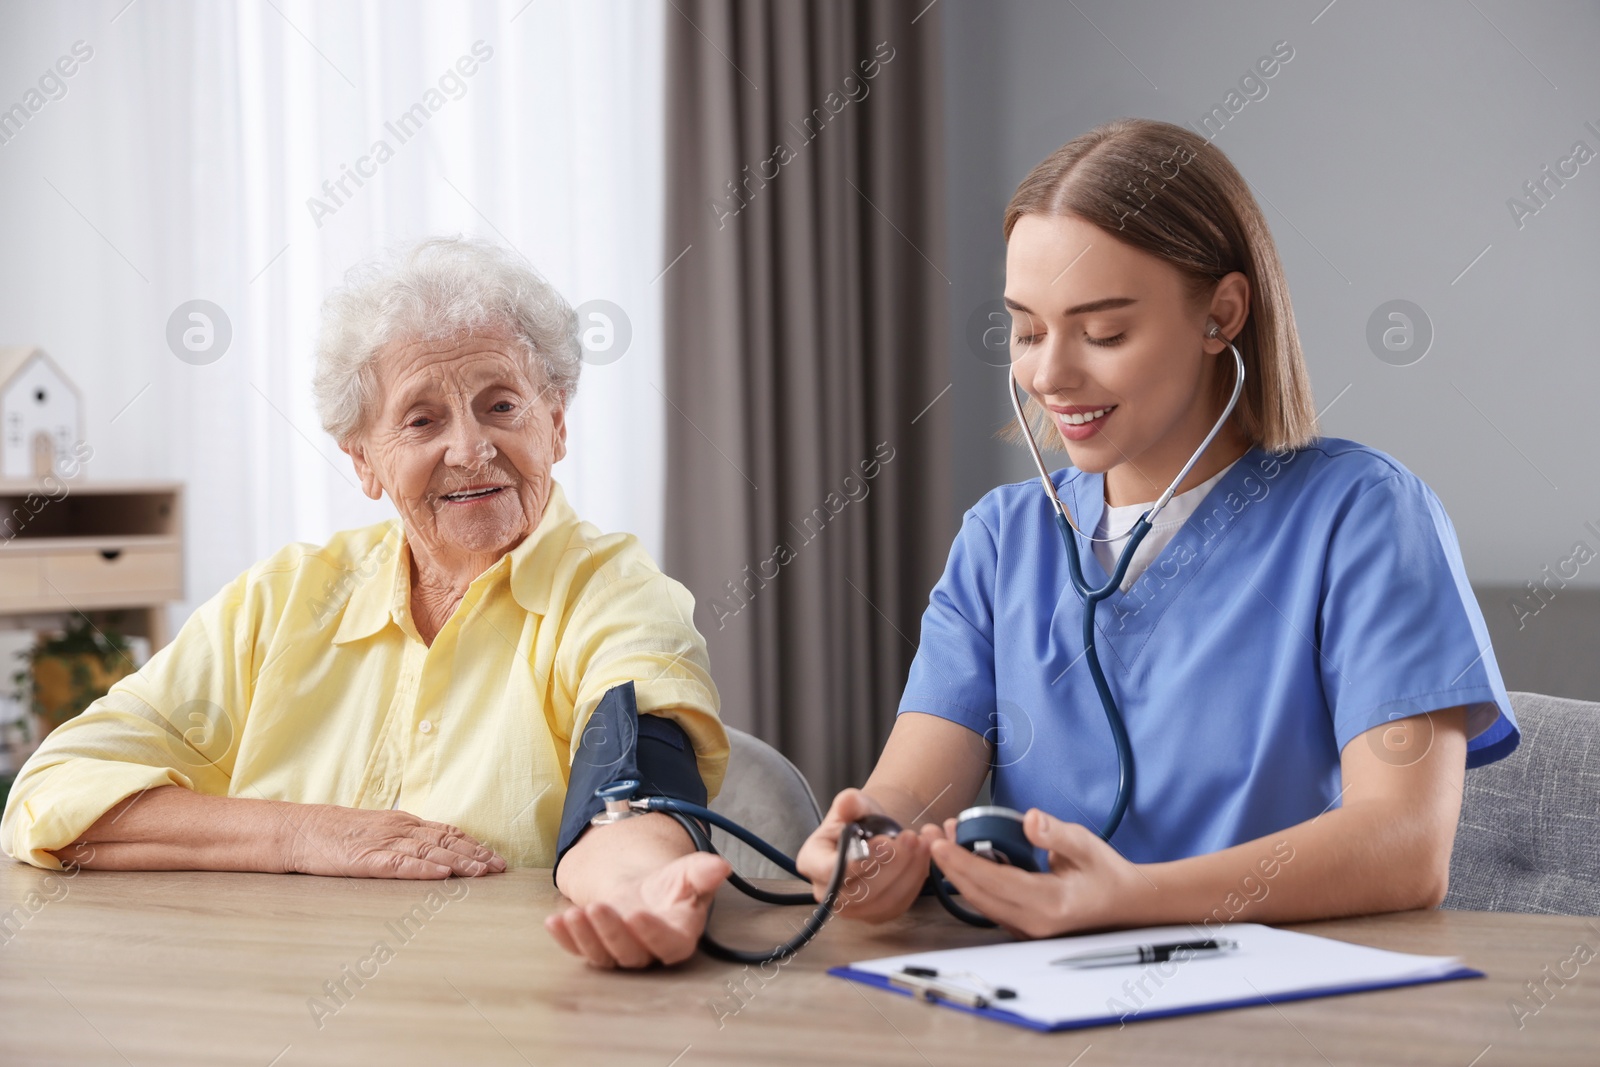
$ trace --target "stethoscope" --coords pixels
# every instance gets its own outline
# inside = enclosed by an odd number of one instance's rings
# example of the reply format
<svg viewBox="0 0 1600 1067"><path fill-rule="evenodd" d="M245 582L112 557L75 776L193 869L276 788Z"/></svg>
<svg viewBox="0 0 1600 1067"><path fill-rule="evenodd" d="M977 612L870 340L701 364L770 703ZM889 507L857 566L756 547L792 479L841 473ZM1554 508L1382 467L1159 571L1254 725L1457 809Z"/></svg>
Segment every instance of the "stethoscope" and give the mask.
<svg viewBox="0 0 1600 1067"><path fill-rule="evenodd" d="M715 958L731 962L758 965L788 959L813 939L835 912L849 865L870 858L869 838L880 835L895 837L903 828L891 817L870 815L842 827L835 867L820 902L807 892L785 893L756 887L734 871L728 874L728 883L751 898L774 905L815 905L815 909L794 937L767 950L742 950L718 942L709 932L709 921L698 942L701 949ZM651 812L669 815L684 829L699 852L718 853L700 821L720 828L747 844L794 879L808 881L791 858L748 829L702 805L672 797L640 794L641 784L637 779L620 779L596 790L595 795L605 802L605 810L589 820L594 827ZM957 818L956 843L992 861L1037 871L1032 846L1021 829L1022 815L1006 807L983 806L966 809ZM932 863L923 894L932 893L955 918L976 926L993 928L996 923L954 901L952 889Z"/></svg>
<svg viewBox="0 0 1600 1067"><path fill-rule="evenodd" d="M1109 687L1097 653L1095 617L1098 604L1119 588L1138 546L1152 527L1156 516L1164 508L1231 415L1242 392L1245 376L1244 360L1237 346L1227 341L1236 363L1236 380L1229 401L1213 427L1165 491L1136 522L1107 582L1097 589L1087 585L1073 536L1074 532L1092 542L1113 540L1109 538L1096 538L1077 529L1056 489L1024 413L1020 387L1008 370L1008 393L1016 420L1032 455L1042 485L1053 507L1057 528L1064 543L1072 585L1085 604L1082 620L1083 653L1113 736L1119 768L1116 796L1107 819L1098 832L1102 839L1109 840L1125 815L1134 789L1134 761L1126 726ZM1204 336L1213 340L1221 335L1218 324L1211 322Z"/></svg>
<svg viewBox="0 0 1600 1067"><path fill-rule="evenodd" d="M870 855L869 838L881 834L892 836L902 831L898 823L886 817L873 815L846 825L840 833L837 863L820 903L809 893L781 893L754 886L735 872L729 872L728 883L755 900L778 905L817 905L795 936L769 950L748 951L729 947L715 940L706 929L698 943L707 954L724 961L757 965L788 959L813 938L834 913L850 862L866 860ZM652 811L667 814L680 824L700 852L718 853L699 820L727 831L796 879L807 881L791 858L752 832L707 807L671 797L638 795L641 784L637 779L622 779L595 790L607 809L591 818L591 825L603 825Z"/></svg>
<svg viewBox="0 0 1600 1067"><path fill-rule="evenodd" d="M1072 533L1096 539L1077 530L1056 491L1024 413L1018 383L1008 370L1008 390L1014 412L1054 509L1056 522L1066 548L1072 584L1086 606L1082 624L1086 659L1113 735L1119 763L1118 795L1099 836L1109 840L1125 813L1133 790L1134 764L1127 731L1103 673L1096 650L1094 618L1097 605L1118 588L1141 540L1234 410L1243 388L1245 369L1238 347L1228 342L1236 363L1236 381L1225 411L1168 488L1138 520L1108 582L1098 589L1087 586ZM783 893L756 887L733 871L728 883L756 900L775 905L817 905L795 936L769 950L743 950L724 945L704 931L698 944L711 956L731 962L758 965L788 959L814 938L835 911L849 865L869 858L871 836L899 834L902 829L893 819L872 814L841 829L836 865L820 902L810 893ZM794 878L806 881L791 858L752 832L707 807L671 797L640 795L641 782L625 778L595 790L606 809L591 819L591 825L603 825L650 812L664 813L679 822L699 851L717 853L701 822L718 827L745 843ZM988 805L965 809L957 818L956 843L992 861L1037 871L1033 848L1022 830L1022 814L1004 806ZM990 927L997 924L953 901L952 888L932 863L925 893L932 892L952 915L972 925ZM1205 336L1216 339L1221 331L1213 322Z"/></svg>

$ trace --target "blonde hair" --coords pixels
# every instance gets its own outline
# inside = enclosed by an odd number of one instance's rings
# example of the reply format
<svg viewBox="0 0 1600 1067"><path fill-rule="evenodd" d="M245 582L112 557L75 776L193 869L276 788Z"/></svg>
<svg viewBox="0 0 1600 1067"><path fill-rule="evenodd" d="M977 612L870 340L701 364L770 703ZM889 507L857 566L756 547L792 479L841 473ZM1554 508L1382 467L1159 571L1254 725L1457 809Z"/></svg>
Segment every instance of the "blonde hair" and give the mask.
<svg viewBox="0 0 1600 1067"><path fill-rule="evenodd" d="M1245 325L1233 342L1238 346L1246 367L1245 387L1232 419L1254 443L1274 452L1303 447L1319 436L1315 408L1283 269L1264 217L1242 176L1220 150L1187 128L1152 120L1125 117L1102 125L1065 144L1028 172L1006 207L1003 228L1007 241L1022 215L1076 216L1179 269L1191 299L1199 300L1227 274L1239 271L1250 281L1250 309ZM1041 445L1061 445L1046 413L1030 397L1026 410ZM1232 374L1218 378L1224 397L1232 387ZM1014 421L1001 436L1021 440Z"/></svg>

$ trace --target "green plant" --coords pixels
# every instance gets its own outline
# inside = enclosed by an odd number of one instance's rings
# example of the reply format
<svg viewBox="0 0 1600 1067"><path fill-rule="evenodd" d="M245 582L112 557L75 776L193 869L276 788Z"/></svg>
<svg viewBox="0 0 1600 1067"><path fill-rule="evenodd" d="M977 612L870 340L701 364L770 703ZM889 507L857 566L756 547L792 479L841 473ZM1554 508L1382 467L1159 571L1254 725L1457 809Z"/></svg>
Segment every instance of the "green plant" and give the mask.
<svg viewBox="0 0 1600 1067"><path fill-rule="evenodd" d="M44 733L77 715L106 693L116 680L132 671L132 654L127 640L112 626L98 627L84 615L59 634L41 637L23 657L28 667L13 674L17 700L27 704L34 715L49 726Z"/></svg>

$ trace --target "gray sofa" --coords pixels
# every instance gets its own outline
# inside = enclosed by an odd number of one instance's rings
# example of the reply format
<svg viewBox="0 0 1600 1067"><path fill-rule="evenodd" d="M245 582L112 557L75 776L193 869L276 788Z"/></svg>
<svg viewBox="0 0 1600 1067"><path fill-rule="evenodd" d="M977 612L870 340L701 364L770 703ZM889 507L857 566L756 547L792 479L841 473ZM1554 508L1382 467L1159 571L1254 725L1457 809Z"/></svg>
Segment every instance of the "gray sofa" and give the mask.
<svg viewBox="0 0 1600 1067"><path fill-rule="evenodd" d="M1463 807L1454 850L1446 908L1600 916L1600 704L1515 691L1509 695L1523 737L1516 751L1503 760L1467 772Z"/></svg>

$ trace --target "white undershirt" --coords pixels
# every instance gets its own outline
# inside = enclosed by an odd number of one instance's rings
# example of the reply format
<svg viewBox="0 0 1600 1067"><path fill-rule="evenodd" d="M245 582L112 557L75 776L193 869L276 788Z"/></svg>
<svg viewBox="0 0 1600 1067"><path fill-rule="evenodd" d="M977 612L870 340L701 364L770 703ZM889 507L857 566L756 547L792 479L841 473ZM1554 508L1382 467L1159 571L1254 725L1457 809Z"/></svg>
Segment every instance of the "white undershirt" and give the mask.
<svg viewBox="0 0 1600 1067"><path fill-rule="evenodd" d="M1135 552L1120 588L1125 592L1130 589L1139 576L1161 552L1187 520L1198 508L1209 491L1235 464L1231 464L1206 481L1173 497L1158 515L1156 521ZM1110 575L1140 516L1155 503L1151 501L1119 507L1105 506L1094 535L1093 550L1106 573ZM1108 542L1098 538L1112 538Z"/></svg>

